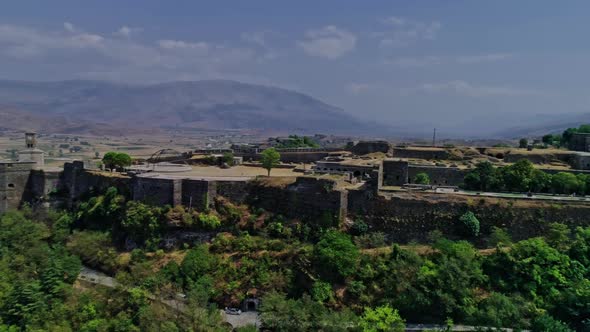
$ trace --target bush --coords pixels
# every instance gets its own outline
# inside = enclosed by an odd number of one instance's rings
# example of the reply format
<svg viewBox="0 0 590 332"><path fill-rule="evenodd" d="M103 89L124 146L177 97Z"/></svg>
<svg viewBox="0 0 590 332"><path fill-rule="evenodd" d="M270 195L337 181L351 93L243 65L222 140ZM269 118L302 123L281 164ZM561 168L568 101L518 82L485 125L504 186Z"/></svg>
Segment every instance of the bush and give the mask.
<svg viewBox="0 0 590 332"><path fill-rule="evenodd" d="M468 211L459 218L459 220L461 224L466 235L475 237L479 235L480 229L480 223L479 221L471 211Z"/></svg>
<svg viewBox="0 0 590 332"><path fill-rule="evenodd" d="M385 234L381 232L374 232L369 234L366 234L356 237L354 241L356 245L360 247L365 249L382 247L385 246Z"/></svg>
<svg viewBox="0 0 590 332"><path fill-rule="evenodd" d="M379 331L388 332L401 332L405 331L405 321L400 316L397 310L395 310L388 305L384 305L374 309L370 308L366 308L360 322L363 332L381 332Z"/></svg>
<svg viewBox="0 0 590 332"><path fill-rule="evenodd" d="M353 235L360 235L365 234L368 230L368 226L363 220L359 219L356 219L352 226L350 230Z"/></svg>
<svg viewBox="0 0 590 332"><path fill-rule="evenodd" d="M332 293L333 295L331 284L323 281L316 281L313 285L311 291L311 295L314 300L318 302L324 302L332 298Z"/></svg>
<svg viewBox="0 0 590 332"><path fill-rule="evenodd" d="M421 172L423 173L418 173L414 178L414 183L416 184L429 185L430 183L430 179L428 175L428 174Z"/></svg>
<svg viewBox="0 0 590 332"><path fill-rule="evenodd" d="M359 254L358 248L353 243L348 235L336 231L330 230L324 234L314 248L315 263L319 271L325 276L327 280L343 279L345 277L350 275L355 271Z"/></svg>
<svg viewBox="0 0 590 332"><path fill-rule="evenodd" d="M221 226L221 222L219 218L215 215L214 214L210 214L200 213L198 217L200 223L203 229L214 230L220 227Z"/></svg>

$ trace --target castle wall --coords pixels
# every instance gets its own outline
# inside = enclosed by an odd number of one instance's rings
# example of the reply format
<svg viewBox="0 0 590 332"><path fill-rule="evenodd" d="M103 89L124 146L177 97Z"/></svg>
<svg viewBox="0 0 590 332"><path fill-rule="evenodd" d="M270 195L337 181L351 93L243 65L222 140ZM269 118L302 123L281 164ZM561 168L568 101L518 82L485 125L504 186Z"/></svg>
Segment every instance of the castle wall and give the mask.
<svg viewBox="0 0 590 332"><path fill-rule="evenodd" d="M434 185L451 186L458 186L463 183L464 178L469 170L452 167L426 166L410 165L408 169L408 179L411 184L414 180L415 176L420 173L425 173L429 176L430 180L430 184Z"/></svg>
<svg viewBox="0 0 590 332"><path fill-rule="evenodd" d="M364 155L372 153L380 152L385 154L390 152L390 144L386 141L361 141L356 144L350 149L354 154L359 155Z"/></svg>
<svg viewBox="0 0 590 332"><path fill-rule="evenodd" d="M590 153L577 153L572 156L571 161L571 166L576 169L581 170L590 170Z"/></svg>
<svg viewBox="0 0 590 332"><path fill-rule="evenodd" d="M268 185L263 182L259 182L255 181L251 182L250 196L248 202L252 206L259 207L269 211L283 215L290 218L296 218L313 221L317 221L322 220L328 216L335 222L344 218L347 213L347 192L334 189L334 182L330 180L302 177L298 177L294 182L284 187Z"/></svg>
<svg viewBox="0 0 590 332"><path fill-rule="evenodd" d="M70 206L87 195L94 193L98 193L106 191L110 187L117 188L118 192L124 195L131 197L131 178L117 173L113 173L94 171L84 169L84 164L80 161L64 164L64 170L61 178L61 182L64 188L59 188L67 198L67 203Z"/></svg>
<svg viewBox="0 0 590 332"><path fill-rule="evenodd" d="M590 152L590 134L586 133L574 133L571 137L569 145L569 149L573 151L575 151Z"/></svg>
<svg viewBox="0 0 590 332"><path fill-rule="evenodd" d="M446 236L452 238L459 238L464 236L463 230L458 220L461 215L468 211L472 211L480 222L481 238L490 234L494 226L506 229L512 236L516 240L542 235L547 231L549 223L554 222L565 223L571 227L580 226L590 226L587 216L590 211L590 206L578 203L488 198L481 197L475 198L460 195L419 193L394 195L390 198L375 195L366 191L354 190L349 192L348 203L348 213L351 218L359 218L365 221L370 227L371 231L383 231L391 241L406 243L412 241L426 241L429 233L435 230L439 230Z"/></svg>
<svg viewBox="0 0 590 332"><path fill-rule="evenodd" d="M153 177L136 177L132 182L132 199L155 205L171 205L173 206L181 204L182 200L182 180L178 179L173 179Z"/></svg>
<svg viewBox="0 0 590 332"><path fill-rule="evenodd" d="M439 148L409 148L393 147L392 149L393 157L396 158L422 159L429 160L444 160L449 158L449 154L446 150Z"/></svg>
<svg viewBox="0 0 590 332"><path fill-rule="evenodd" d="M212 187L210 190L211 182L206 180L197 180L185 179L182 183L182 195L181 199L182 205L189 207L189 206L194 208L198 210L203 210L212 206Z"/></svg>
<svg viewBox="0 0 590 332"><path fill-rule="evenodd" d="M393 160L384 160L382 164L381 170L382 186L401 186L409 182L409 164L407 161Z"/></svg>
<svg viewBox="0 0 590 332"><path fill-rule="evenodd" d="M0 163L0 214L11 209L16 209L24 202L30 200L30 192L29 188L30 184L30 173L35 164L34 162L8 162L4 163Z"/></svg>

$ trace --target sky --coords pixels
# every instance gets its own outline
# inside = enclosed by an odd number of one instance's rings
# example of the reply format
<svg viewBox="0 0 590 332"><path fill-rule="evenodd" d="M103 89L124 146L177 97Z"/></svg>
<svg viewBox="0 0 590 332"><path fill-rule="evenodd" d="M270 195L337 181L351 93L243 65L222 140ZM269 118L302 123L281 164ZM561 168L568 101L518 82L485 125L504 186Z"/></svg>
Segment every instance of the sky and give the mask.
<svg viewBox="0 0 590 332"><path fill-rule="evenodd" d="M573 0L565 2L534 0L455 1L309 0L288 1L264 0L234 1L166 0L54 0L50 1L6 0L0 11L0 79L35 80L91 79L130 83L151 83L181 80L226 79L287 88L308 94L363 119L399 128L439 129L439 134L459 132L469 135L531 124L572 114L589 113L590 49L590 2Z"/></svg>

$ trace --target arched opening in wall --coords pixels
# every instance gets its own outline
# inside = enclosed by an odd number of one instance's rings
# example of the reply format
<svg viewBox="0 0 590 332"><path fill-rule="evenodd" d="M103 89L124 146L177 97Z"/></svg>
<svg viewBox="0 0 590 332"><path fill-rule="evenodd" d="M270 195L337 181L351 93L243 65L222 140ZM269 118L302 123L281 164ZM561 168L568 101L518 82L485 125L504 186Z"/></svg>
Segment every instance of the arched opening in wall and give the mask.
<svg viewBox="0 0 590 332"><path fill-rule="evenodd" d="M253 301L249 301L247 304L247 310L250 311L256 311L257 307L256 309L256 303Z"/></svg>
<svg viewBox="0 0 590 332"><path fill-rule="evenodd" d="M353 176L355 177L359 177L361 176L361 172L357 170L358 171L354 171Z"/></svg>
<svg viewBox="0 0 590 332"><path fill-rule="evenodd" d="M8 188L13 189L15 188L15 185L13 183L9 183L7 186Z"/></svg>
<svg viewBox="0 0 590 332"><path fill-rule="evenodd" d="M502 159L504 158L504 154L502 153L498 153L494 156L498 159Z"/></svg>

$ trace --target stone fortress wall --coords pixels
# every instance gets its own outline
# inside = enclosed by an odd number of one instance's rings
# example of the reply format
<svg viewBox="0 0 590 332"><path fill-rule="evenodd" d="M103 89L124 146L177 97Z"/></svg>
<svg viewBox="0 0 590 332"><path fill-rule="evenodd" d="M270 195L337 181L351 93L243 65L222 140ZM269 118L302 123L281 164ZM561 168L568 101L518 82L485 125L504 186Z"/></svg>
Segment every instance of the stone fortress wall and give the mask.
<svg viewBox="0 0 590 332"><path fill-rule="evenodd" d="M16 208L20 206L21 202L31 200L31 192L30 188L31 184L31 172L35 164L34 162L0 162L0 212L6 211L12 208Z"/></svg>
<svg viewBox="0 0 590 332"><path fill-rule="evenodd" d="M352 190L338 189L333 180L308 177L241 180L170 179L154 177L131 177L83 169L82 162L66 163L64 171L59 174L28 170L26 165L22 164L12 173L4 171L0 180L4 189L8 179L16 184L11 196L0 205L0 212L17 207L23 202L35 202L34 197L52 200L51 192L62 193L69 206L88 196L114 186L129 197L149 203L192 206L198 210L213 206L218 198L222 197L236 204L246 204L292 218L314 222L348 222L359 219L365 220L372 231L383 231L391 241L407 242L414 240L424 240L430 231L440 230L446 235L452 237L460 234L456 221L464 211L473 211L481 222L482 234L490 233L492 226L505 227L517 238L539 234L545 230L548 222L560 221L572 226L588 225L587 215L590 210L590 205L579 202L564 202L556 201L544 202L527 199L515 199L472 197L450 194L414 193L381 194L376 188L381 184L377 181L367 182L364 187ZM382 164L380 173L374 179L383 179L384 184L398 181L397 176L403 177L412 174L408 163L391 160Z"/></svg>
<svg viewBox="0 0 590 332"><path fill-rule="evenodd" d="M464 176L467 174L468 170L455 167L451 167L424 165L413 165L407 161L403 160L389 159L385 159L382 164L383 180L382 184L385 186L402 186L409 183L412 183L418 173L426 173L429 177L432 185L449 186L458 186L463 183Z"/></svg>
<svg viewBox="0 0 590 332"><path fill-rule="evenodd" d="M220 197L236 204L246 204L292 218L314 222L323 222L327 221L348 223L361 218L369 225L371 230L384 232L390 240L404 242L424 239L431 230L441 230L447 236L457 236L461 233L456 221L464 211L473 211L480 220L482 233L489 233L493 226L506 227L516 238L538 234L544 231L548 222L561 221L572 226L589 224L587 217L590 205L583 202L566 201L541 201L533 199L497 198L416 192L404 192L388 193L379 191L380 186L398 186L408 183L418 172L428 173L433 183L455 185L462 180L465 170L449 167L411 165L407 160L386 159L362 187L355 189L339 189L335 181L329 179L309 177L242 179L193 179L161 175L127 176L115 173L99 172L85 169L82 162L65 163L63 172L36 170L33 164L24 162L0 162L0 212L20 207L23 203L55 202L61 199L69 206L94 194L103 192L110 187L115 187L127 197L153 204L168 205L180 204L202 210L213 206Z"/></svg>

